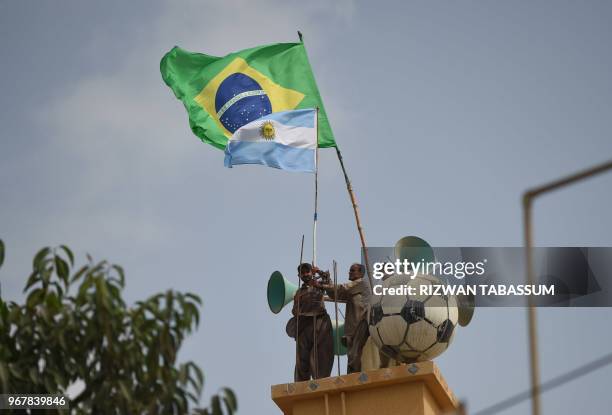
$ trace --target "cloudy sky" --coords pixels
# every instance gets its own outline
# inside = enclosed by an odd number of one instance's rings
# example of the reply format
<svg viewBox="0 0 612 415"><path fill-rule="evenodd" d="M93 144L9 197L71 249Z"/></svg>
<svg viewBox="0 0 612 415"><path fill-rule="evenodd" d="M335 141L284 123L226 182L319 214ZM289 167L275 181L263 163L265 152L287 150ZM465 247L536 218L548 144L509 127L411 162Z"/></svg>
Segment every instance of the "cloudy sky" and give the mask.
<svg viewBox="0 0 612 415"><path fill-rule="evenodd" d="M34 252L42 246L68 243L84 261L85 252L123 265L127 272L126 298L131 302L167 289L196 292L204 298L202 326L186 343L180 358L195 360L206 372L205 400L221 386L231 386L237 392L242 413L279 413L269 396L269 385L291 381L294 345L284 332L288 311L272 316L264 298L267 278L276 269L293 277L302 233L310 247L313 177L254 166L224 169L222 152L204 144L191 134L183 107L161 80L158 60L174 45L215 56L266 43L297 41L296 30L302 32L334 132L341 147L359 200L367 241L374 246L393 245L401 236L415 234L438 246L518 246L522 243L520 196L525 189L612 157L612 60L610 47L612 4L602 1L387 2L383 5L361 1L222 1L148 2L2 1L0 5L0 233L7 246L7 261L0 273L3 297L19 300ZM436 361L452 389L474 412L529 387L525 311L521 309L479 309L471 326L460 329L451 348ZM612 246L612 176L602 176L542 199L535 204L535 241L542 246ZM543 381L611 352L610 309L551 309L538 311ZM343 274L359 256L359 239L334 151L321 151L320 182L319 263L326 268L336 259ZM608 384L610 366L543 395L544 413L607 413L612 402ZM526 413L526 403L504 413Z"/></svg>

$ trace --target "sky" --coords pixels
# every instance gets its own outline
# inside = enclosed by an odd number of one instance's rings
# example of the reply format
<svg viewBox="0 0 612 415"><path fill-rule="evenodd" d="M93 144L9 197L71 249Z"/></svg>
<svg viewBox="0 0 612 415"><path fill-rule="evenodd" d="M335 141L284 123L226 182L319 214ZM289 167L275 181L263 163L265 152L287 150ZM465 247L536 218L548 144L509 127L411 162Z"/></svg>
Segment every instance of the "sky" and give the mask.
<svg viewBox="0 0 612 415"><path fill-rule="evenodd" d="M160 78L159 60L174 46L218 56L262 44L297 41L296 31L301 30L328 115L357 195L367 242L373 246L391 246L404 235L419 235L435 246L521 246L521 195L526 189L609 159L612 153L612 50L612 4L604 1L373 2L357 1L133 1L0 1L0 235L7 247L7 259L0 273L3 297L19 300L35 253L42 246L70 245L83 263L86 253L124 266L127 276L126 299L131 303L167 289L195 292L203 297L201 327L185 343L179 358L196 362L206 371L204 402L223 385L237 392L241 413L280 413L270 398L270 385L292 381L295 343L283 332L289 311L271 315L264 295L269 274L276 269L293 278L302 234L306 235L306 259L311 258L313 175L288 173L253 165L224 169L222 152L201 142L190 132L184 108ZM451 388L473 413L529 387L525 309L478 309L470 326L459 328L451 348L435 360ZM541 246L612 246L612 175L607 174L544 197L534 205L535 243ZM549 379L611 352L610 309L538 309L541 379ZM318 262L325 269L336 259L343 280L351 263L359 259L359 238L335 151L320 151ZM612 366L543 394L543 413L608 413L612 402L608 384ZM527 402L502 413L519 415L529 410Z"/></svg>

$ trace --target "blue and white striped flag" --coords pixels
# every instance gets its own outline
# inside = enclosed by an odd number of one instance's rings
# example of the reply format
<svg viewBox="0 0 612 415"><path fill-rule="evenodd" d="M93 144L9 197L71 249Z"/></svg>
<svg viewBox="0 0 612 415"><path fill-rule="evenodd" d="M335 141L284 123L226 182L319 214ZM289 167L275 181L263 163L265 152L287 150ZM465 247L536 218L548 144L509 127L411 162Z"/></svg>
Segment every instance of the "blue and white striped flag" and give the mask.
<svg viewBox="0 0 612 415"><path fill-rule="evenodd" d="M230 167L241 164L259 164L284 170L300 172L314 172L316 167L317 129L317 115L315 109L303 109L269 114L248 123L238 129L229 140L225 150L225 166Z"/></svg>

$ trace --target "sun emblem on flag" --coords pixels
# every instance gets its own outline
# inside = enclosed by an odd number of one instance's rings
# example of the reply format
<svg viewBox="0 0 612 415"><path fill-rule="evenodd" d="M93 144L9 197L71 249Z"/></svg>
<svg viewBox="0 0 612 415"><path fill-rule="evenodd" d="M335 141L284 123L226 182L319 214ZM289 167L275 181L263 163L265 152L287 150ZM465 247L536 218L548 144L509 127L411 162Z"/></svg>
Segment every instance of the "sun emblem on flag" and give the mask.
<svg viewBox="0 0 612 415"><path fill-rule="evenodd" d="M275 129L273 124L269 121L266 121L261 125L260 130L260 136L267 140L273 140L275 137Z"/></svg>

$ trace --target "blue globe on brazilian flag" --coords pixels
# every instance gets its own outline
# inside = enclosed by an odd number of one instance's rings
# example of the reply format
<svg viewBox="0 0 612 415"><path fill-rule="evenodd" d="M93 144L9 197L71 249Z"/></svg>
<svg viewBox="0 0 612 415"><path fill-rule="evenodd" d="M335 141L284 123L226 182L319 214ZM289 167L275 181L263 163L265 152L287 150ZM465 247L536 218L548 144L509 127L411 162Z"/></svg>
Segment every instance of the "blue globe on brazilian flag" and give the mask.
<svg viewBox="0 0 612 415"><path fill-rule="evenodd" d="M332 147L336 145L306 53L303 43L285 43L257 47L233 53L221 58L187 51L175 46L162 59L160 65L161 73L164 81L173 91L176 97L182 101L188 113L190 126L195 135L204 141L220 149L225 149L229 138L241 127L257 119L273 113L293 110L319 107L318 128L318 147Z"/></svg>

